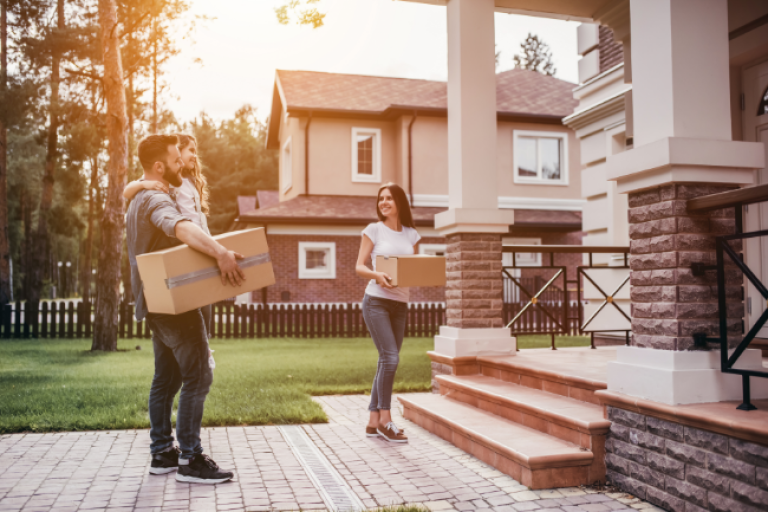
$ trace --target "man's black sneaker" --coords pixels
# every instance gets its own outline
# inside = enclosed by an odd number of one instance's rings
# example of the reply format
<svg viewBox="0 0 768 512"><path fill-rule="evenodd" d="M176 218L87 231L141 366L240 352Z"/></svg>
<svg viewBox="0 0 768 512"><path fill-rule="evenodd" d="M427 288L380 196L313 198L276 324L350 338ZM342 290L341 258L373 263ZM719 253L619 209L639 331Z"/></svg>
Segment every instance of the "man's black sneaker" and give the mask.
<svg viewBox="0 0 768 512"><path fill-rule="evenodd" d="M195 454L189 461L189 465L179 465L176 480L180 482L211 484L221 483L229 480L233 478L234 474L230 472L221 471L217 464L205 454Z"/></svg>
<svg viewBox="0 0 768 512"><path fill-rule="evenodd" d="M180 451L178 447L174 446L172 450L170 451L153 454L149 473L157 475L170 473L178 468L178 462Z"/></svg>

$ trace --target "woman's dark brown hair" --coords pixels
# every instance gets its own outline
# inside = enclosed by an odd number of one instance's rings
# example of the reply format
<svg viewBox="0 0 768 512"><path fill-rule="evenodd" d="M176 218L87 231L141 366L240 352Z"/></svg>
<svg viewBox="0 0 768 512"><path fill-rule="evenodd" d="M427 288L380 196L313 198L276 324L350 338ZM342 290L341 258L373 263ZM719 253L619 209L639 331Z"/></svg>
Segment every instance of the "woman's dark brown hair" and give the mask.
<svg viewBox="0 0 768 512"><path fill-rule="evenodd" d="M386 217L383 215L378 206L381 194L383 190L388 189L390 192L397 208L399 220L401 225L407 227L416 229L413 219L409 203L406 194L400 186L394 183L389 182L380 187L377 194L377 215L380 221L385 221Z"/></svg>

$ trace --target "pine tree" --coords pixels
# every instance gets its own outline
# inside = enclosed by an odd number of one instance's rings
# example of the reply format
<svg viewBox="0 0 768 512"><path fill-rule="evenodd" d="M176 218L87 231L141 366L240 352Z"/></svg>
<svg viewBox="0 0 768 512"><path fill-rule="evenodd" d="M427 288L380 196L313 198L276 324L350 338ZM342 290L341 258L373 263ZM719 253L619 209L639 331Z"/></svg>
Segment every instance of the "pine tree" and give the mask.
<svg viewBox="0 0 768 512"><path fill-rule="evenodd" d="M552 54L548 44L544 42L536 35L529 33L525 40L521 45L521 52L514 56L515 67L518 68L536 71L549 76L555 76L556 69L552 60Z"/></svg>
<svg viewBox="0 0 768 512"><path fill-rule="evenodd" d="M103 53L104 73L103 85L107 106L107 131L109 144L108 181L106 203L101 226L101 245L99 253L96 309L92 350L117 351L119 289L120 273L120 257L123 241L124 219L123 215L124 201L122 196L128 163L128 126L124 80L120 48L121 44L121 32L118 24L116 0L99 0L99 19L101 43Z"/></svg>

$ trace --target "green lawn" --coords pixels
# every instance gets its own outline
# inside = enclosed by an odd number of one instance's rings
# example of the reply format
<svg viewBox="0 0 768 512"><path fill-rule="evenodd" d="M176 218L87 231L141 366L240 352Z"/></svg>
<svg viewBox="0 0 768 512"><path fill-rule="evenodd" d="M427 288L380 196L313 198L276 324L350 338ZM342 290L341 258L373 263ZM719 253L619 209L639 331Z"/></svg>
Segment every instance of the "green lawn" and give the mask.
<svg viewBox="0 0 768 512"><path fill-rule="evenodd" d="M147 398L153 371L153 357L151 340L120 340L118 353L90 353L90 340L0 340L0 432L82 430L148 427ZM203 421L206 426L324 422L328 420L320 406L310 399L310 395L363 393L369 391L375 370L377 354L370 339L282 339L236 340L213 340L217 366ZM431 372L427 352L434 342L430 339L408 339L404 344L395 387L398 392L429 391ZM142 350L134 350L137 343L142 346Z"/></svg>
<svg viewBox="0 0 768 512"><path fill-rule="evenodd" d="M153 371L153 354L150 340L120 340L118 353L90 353L90 340L0 340L0 433L31 431L98 430L148 427L147 398ZM321 407L311 400L312 395L369 393L378 355L370 339L244 339L212 340L217 366L203 421L204 426L283 424L328 421ZM434 347L432 338L408 338L404 344L395 385L395 392L429 391L431 370L426 352ZM549 336L526 336L519 339L520 348L546 348L550 344ZM557 346L588 345L589 339L560 338ZM134 349L138 343L143 350Z"/></svg>

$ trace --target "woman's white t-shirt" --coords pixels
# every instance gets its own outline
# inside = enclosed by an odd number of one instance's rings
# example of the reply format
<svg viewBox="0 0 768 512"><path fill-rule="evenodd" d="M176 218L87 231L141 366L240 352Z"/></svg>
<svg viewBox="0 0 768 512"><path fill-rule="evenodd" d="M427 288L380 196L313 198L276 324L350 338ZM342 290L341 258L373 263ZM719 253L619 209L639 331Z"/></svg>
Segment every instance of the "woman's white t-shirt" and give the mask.
<svg viewBox="0 0 768 512"><path fill-rule="evenodd" d="M194 183L191 179L184 177L182 180L182 185L178 187L173 187L176 195L176 203L179 210L182 215L190 220L204 231L209 234L207 219L201 209L201 203L198 191Z"/></svg>
<svg viewBox="0 0 768 512"><path fill-rule="evenodd" d="M189 178L182 178L182 185L178 187L173 187L176 191L176 202L181 214L190 220L198 226L202 228L201 218L197 211L195 197L197 191L194 185Z"/></svg>
<svg viewBox="0 0 768 512"><path fill-rule="evenodd" d="M386 256L409 255L414 254L414 247L421 237L415 229L403 226L400 232L390 229L381 222L369 224L361 233L367 236L375 244L371 255L373 270L376 271L376 256L381 255ZM371 296L407 303L409 299L409 287L399 287L387 289L379 285L375 280L371 280L366 288L365 293Z"/></svg>

